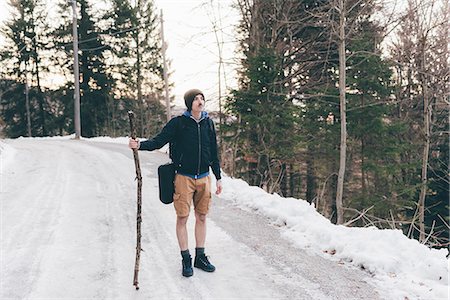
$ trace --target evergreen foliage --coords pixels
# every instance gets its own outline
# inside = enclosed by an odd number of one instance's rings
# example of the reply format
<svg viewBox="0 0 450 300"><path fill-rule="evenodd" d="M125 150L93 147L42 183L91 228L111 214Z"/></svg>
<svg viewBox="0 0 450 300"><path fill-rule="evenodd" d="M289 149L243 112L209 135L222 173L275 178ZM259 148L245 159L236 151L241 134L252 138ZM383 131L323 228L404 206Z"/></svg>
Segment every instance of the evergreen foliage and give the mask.
<svg viewBox="0 0 450 300"><path fill-rule="evenodd" d="M332 220L336 217L334 202L339 162L340 119L339 110L337 31L339 17L333 1L257 1L241 0L237 2L243 18L238 28L241 50L244 55L238 89L231 93L226 106L231 117L226 127L227 145L232 149L234 164L229 171L233 175L242 176L252 184L261 186L269 191L302 198L314 203L319 211ZM402 46L395 49L394 56L400 65L396 65L382 56L383 28L373 17L378 8L372 1L346 1L347 13L346 42L347 122L348 134L347 169L344 188L345 219L350 220L366 209L371 209L354 224L403 229L408 235L409 223L414 216L421 183L423 120L421 103L423 80L420 69L420 37L410 38L420 22L405 17L399 36ZM448 109L442 109L442 90L448 90L448 81L427 82L433 108L438 108L432 116L432 137L426 219L429 231L441 216L445 221L440 221L438 231L442 236L444 223L448 221L448 173L448 136L442 138L449 120L441 117L448 114ZM443 53L448 52L448 33L447 29L430 49L440 49L428 55L429 73L436 73L431 78L448 78L448 59L442 59ZM274 125L279 115L283 124ZM287 131L291 140L284 143ZM272 168L277 160L279 168Z"/></svg>
<svg viewBox="0 0 450 300"><path fill-rule="evenodd" d="M114 10L97 11L93 7L94 2L86 0L77 0L78 27L81 117L82 136L87 137L103 135L117 136L129 134L127 111L134 110L140 117L138 128L141 137L151 135L160 130L166 121L165 108L161 103L164 84L163 76L161 46L156 9L152 1L138 1L133 8L129 1L112 1L105 4ZM27 135L27 116L24 93L26 81L30 87L29 92L31 131L33 136L41 136L72 133L74 129L73 118L74 112L73 101L74 91L73 62L72 12L71 3L64 1L50 5L59 7L56 20L52 28L46 23L47 12L44 3L40 0L10 1L11 8L15 13L1 30L7 42L0 52L2 78L0 86L0 119L4 133L8 137ZM43 88L40 82L56 74L64 75L65 82L62 86L50 89Z"/></svg>
<svg viewBox="0 0 450 300"><path fill-rule="evenodd" d="M280 61L275 55L271 49L261 48L253 55L248 58L248 68L243 75L242 89L234 92L227 105L228 113L239 116L239 123L234 125L239 131L239 153L249 165L243 169L246 178L253 184L265 187L269 191L279 190L279 174L282 163L290 159L293 151L296 139L292 135L295 131L294 105L287 99L284 86L277 83L282 80L283 74Z"/></svg>
<svg viewBox="0 0 450 300"><path fill-rule="evenodd" d="M2 76L8 79L4 82L14 83L10 86L7 86L3 91L1 112L5 115L5 122L10 121L6 127L7 134L16 137L22 135L28 135L27 131L27 115L25 101L25 85L32 86L36 88L30 88L29 96L31 132L33 136L43 136L49 133L46 122L49 117L49 107L44 96L40 82L40 72L44 69L42 65L42 53L44 48L42 39L48 32L42 1L38 0L21 0L19 1L10 1L9 5L12 11L12 16L10 20L6 21L1 33L6 37L6 43L0 51L0 59L2 62Z"/></svg>

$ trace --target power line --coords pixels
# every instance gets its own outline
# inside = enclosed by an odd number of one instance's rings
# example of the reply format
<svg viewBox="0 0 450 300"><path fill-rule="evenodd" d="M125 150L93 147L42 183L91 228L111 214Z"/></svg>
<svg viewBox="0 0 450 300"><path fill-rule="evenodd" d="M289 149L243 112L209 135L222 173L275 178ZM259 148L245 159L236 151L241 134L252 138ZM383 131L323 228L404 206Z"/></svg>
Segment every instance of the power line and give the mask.
<svg viewBox="0 0 450 300"><path fill-rule="evenodd" d="M117 32L111 33L99 33L97 32L98 35L96 37L82 40L81 39L78 43L80 44L91 41L96 40L97 40L99 36L105 35L110 36L114 36L119 34L128 32L133 31L139 28L143 28L148 24L144 24L140 25L122 30ZM68 42L66 43L65 43L59 44L63 46L66 45L70 44L73 42ZM91 33L94 34L96 33Z"/></svg>
<svg viewBox="0 0 450 300"><path fill-rule="evenodd" d="M140 28L145 28L148 24L147 23L140 25L122 30L117 32L113 32L107 33L103 32L99 33L97 32L98 36L91 38L80 40L78 41L78 45L91 41L98 40L99 35L100 36L111 36L111 37L124 33L128 32L133 31ZM80 51L93 51L108 47L106 45L95 48L92 48L80 49ZM58 44L58 46L62 46L74 44L71 40L70 42L66 42L64 43ZM25 48L29 45L24 45L18 52L18 54L19 54L26 49ZM35 39L36 39L38 35L36 33L30 41L31 42ZM55 4L51 7L53 8L57 5ZM158 23L159 22L155 23L157 25ZM96 33L92 33L90 34L94 34Z"/></svg>
<svg viewBox="0 0 450 300"><path fill-rule="evenodd" d="M97 32L98 36L91 38L82 40L77 43L80 44L91 41L98 40L98 37L105 36L110 36L112 37L116 35L128 32L134 31L137 29L141 28L145 28L148 24L149 23L144 23L144 24L129 28L117 32L109 33L98 33ZM84 48L78 50L82 51L94 51L106 48L110 46L113 42L114 41L110 41L109 44L106 44L98 47L92 48ZM58 44L62 46L66 45L69 45L73 42L66 42L68 43L64 43ZM155 25L159 25L159 21L156 22Z"/></svg>

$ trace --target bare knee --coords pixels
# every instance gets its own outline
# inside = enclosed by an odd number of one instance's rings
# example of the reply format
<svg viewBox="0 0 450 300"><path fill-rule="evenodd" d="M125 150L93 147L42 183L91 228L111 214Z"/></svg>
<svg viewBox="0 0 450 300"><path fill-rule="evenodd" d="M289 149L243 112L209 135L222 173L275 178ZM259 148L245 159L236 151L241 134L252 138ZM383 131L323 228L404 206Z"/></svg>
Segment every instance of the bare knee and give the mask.
<svg viewBox="0 0 450 300"><path fill-rule="evenodd" d="M198 222L205 223L206 221L206 214L201 214L197 212L195 213L196 221Z"/></svg>
<svg viewBox="0 0 450 300"><path fill-rule="evenodd" d="M181 217L177 216L177 225L182 226L186 225L188 218L188 216L184 217Z"/></svg>

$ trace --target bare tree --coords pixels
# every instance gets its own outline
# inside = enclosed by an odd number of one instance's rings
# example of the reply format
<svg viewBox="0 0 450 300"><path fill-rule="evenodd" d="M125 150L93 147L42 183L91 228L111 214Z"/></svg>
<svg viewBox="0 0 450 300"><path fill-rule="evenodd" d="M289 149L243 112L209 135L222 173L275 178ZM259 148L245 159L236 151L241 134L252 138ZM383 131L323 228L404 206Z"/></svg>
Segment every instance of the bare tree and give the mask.
<svg viewBox="0 0 450 300"><path fill-rule="evenodd" d="M436 31L442 27L448 26L448 19L443 20L438 17L438 11L447 11L444 15L448 15L448 1L442 2L435 0L430 2L428 6L420 7L417 11L417 37L419 42L418 53L417 57L419 70L419 78L422 89L423 109L423 142L421 180L421 184L420 193L418 201L419 215L419 241L424 243L426 238L425 219L426 198L428 187L428 174L429 158L431 139L431 118L433 111L432 101L432 96L429 91L430 86L432 81L430 77L438 74L433 74L436 68L430 65L432 58L430 57L435 50L432 46L436 36Z"/></svg>
<svg viewBox="0 0 450 300"><path fill-rule="evenodd" d="M347 144L346 110L346 59L345 32L346 22L345 24L346 15L345 0L339 0L337 9L339 13L339 45L338 49L339 57L339 89L341 133L340 144L339 168L336 199L337 220L337 224L342 224L344 221L344 214L342 198L343 196L343 188L346 164Z"/></svg>
<svg viewBox="0 0 450 300"><path fill-rule="evenodd" d="M427 209L426 201L429 188L430 158L430 149L440 143L441 132L433 133L433 127L440 128L447 126L438 123L443 119L442 111L448 111L448 104L445 103L445 99L449 92L448 82L450 74L448 64L449 59L448 46L449 41L448 28L449 5L447 1L433 0L425 3L414 0L409 0L408 5L408 10L402 22L398 40L394 45L393 55L397 62L397 85L404 90L403 94L397 94L399 106L398 114L412 125L412 130L419 138L409 137L422 147L421 155L416 157L421 161L419 192L416 212L411 223L409 233L413 234L413 229L417 229L419 233L419 241L426 242L425 216ZM416 114L417 108L421 108L422 112ZM416 220L420 223L416 227Z"/></svg>

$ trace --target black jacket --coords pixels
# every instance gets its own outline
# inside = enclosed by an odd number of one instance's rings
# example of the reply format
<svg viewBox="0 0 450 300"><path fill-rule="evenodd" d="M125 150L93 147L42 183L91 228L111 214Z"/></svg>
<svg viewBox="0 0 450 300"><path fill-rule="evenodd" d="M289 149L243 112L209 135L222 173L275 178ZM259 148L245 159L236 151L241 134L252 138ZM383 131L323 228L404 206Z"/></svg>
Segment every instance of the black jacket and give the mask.
<svg viewBox="0 0 450 300"><path fill-rule="evenodd" d="M169 142L175 142L178 154L174 161L177 166L177 170L181 173L192 175L199 175L208 172L210 165L217 180L221 179L220 164L218 156L216 134L213 124L211 130L209 118L205 112L202 115L201 121L197 123L187 111L183 115L173 118L169 121L158 135L153 138L141 142L138 150L146 150L151 151L159 149Z"/></svg>

